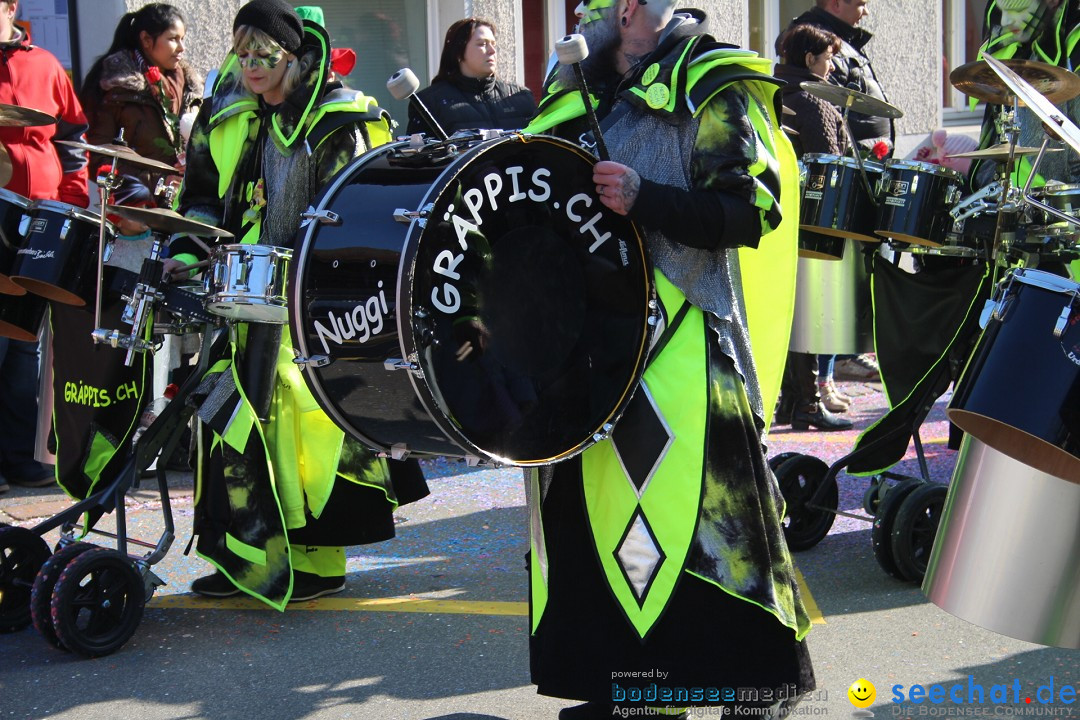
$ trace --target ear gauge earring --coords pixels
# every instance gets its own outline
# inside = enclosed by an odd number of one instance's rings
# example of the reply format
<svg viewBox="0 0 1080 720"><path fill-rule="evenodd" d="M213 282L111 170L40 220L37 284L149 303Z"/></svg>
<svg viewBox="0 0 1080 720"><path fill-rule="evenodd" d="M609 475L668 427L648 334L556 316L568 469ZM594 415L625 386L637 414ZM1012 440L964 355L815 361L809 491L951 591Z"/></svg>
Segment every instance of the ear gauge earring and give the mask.
<svg viewBox="0 0 1080 720"><path fill-rule="evenodd" d="M623 27L626 27L628 24L628 19L626 15L622 15L620 22Z"/></svg>

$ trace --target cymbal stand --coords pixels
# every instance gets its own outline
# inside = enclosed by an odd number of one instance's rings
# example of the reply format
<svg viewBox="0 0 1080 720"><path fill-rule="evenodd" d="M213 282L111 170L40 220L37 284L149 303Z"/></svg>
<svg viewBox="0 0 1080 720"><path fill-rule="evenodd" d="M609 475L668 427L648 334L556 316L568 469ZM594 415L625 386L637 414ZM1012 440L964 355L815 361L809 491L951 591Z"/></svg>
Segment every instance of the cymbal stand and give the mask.
<svg viewBox="0 0 1080 720"><path fill-rule="evenodd" d="M139 278L132 291L122 315L122 321L131 325L130 333L123 334L118 330L109 330L98 327L92 334L95 342L115 348L123 347L127 349L125 365L129 367L133 364L136 352L145 352L154 348L153 344L144 339L146 325L152 311L154 303L162 300L164 296L160 288L162 283L163 264L160 258L163 247L163 241L155 234L150 256L144 259Z"/></svg>
<svg viewBox="0 0 1080 720"><path fill-rule="evenodd" d="M844 133L852 150L857 166L859 175L870 199L875 206L881 205L877 198L877 193L871 185L865 169L865 165L858 144L850 127L848 115L849 116L850 104L843 108L842 116Z"/></svg>
<svg viewBox="0 0 1080 720"><path fill-rule="evenodd" d="M104 279L103 272L105 261L106 230L107 224L105 209L108 199L112 192L120 187L121 180L114 163L110 168L109 172L96 178L99 190L101 212L99 226L96 291L94 311L94 328L99 328L101 324L102 299Z"/></svg>
<svg viewBox="0 0 1080 720"><path fill-rule="evenodd" d="M1006 253L1001 251L1007 248L1015 238L1015 231L1021 206L1023 202L1019 189L1012 185L1012 176L1015 166L1015 149L1018 143L1020 130L1018 119L1019 115L1019 99L1015 94L1012 98L1011 110L1006 111L1002 105L1002 113L999 119L995 121L1001 134L1008 137L1009 153L1000 183L1001 191L994 237L991 249L991 259L1004 265Z"/></svg>

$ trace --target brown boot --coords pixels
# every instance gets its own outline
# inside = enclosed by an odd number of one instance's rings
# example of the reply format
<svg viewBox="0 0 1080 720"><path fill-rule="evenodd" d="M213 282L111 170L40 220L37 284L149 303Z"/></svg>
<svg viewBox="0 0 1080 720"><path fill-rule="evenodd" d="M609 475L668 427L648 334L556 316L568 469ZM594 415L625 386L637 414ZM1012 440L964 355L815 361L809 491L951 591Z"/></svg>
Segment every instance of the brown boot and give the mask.
<svg viewBox="0 0 1080 720"><path fill-rule="evenodd" d="M842 400L836 395L827 383L819 383L818 386L821 404L828 410L832 412L845 412L850 408L850 403Z"/></svg>

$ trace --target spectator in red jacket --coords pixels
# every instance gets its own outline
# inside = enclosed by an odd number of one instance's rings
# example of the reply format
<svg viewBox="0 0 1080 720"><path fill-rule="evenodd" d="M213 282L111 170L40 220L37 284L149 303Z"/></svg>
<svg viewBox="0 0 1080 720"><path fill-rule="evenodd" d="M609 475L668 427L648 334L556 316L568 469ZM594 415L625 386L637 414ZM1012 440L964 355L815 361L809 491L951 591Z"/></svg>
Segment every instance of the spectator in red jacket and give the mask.
<svg viewBox="0 0 1080 720"><path fill-rule="evenodd" d="M0 103L30 108L58 118L56 123L34 127L0 127L0 140L9 156L11 176L5 187L10 191L31 199L49 199L83 207L88 205L86 153L67 146L55 144L55 140L82 140L87 122L69 78L56 58L46 50L31 45L29 35L14 24L18 0L0 0ZM38 343L0 337L0 492L8 491L10 483L28 486L46 485L53 483L54 469L37 461L34 456L38 408Z"/></svg>

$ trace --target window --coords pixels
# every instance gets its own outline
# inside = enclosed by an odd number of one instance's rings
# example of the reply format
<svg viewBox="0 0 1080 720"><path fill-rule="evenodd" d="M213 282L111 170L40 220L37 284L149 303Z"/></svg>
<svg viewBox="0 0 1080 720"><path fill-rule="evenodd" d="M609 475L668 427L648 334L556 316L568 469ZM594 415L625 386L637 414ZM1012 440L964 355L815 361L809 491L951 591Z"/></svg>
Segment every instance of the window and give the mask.
<svg viewBox="0 0 1080 720"><path fill-rule="evenodd" d="M978 50L981 44L984 0L944 0L942 20L943 26L943 80L942 85L943 93L942 104L947 116L968 111L968 98L953 87L949 80L949 75L954 69L977 59Z"/></svg>
<svg viewBox="0 0 1080 720"><path fill-rule="evenodd" d="M423 87L427 84L429 62L428 51L428 0L322 0L318 3L322 8L333 47L349 47L357 53L357 62L353 72L343 78L345 85L375 97L399 124L399 133L403 133L407 122L407 103L394 100L386 88L386 81L398 70L407 66L414 71ZM307 3L294 1L292 5L303 5Z"/></svg>
<svg viewBox="0 0 1080 720"><path fill-rule="evenodd" d="M747 47L770 59L777 59L774 47L775 41L781 31L787 27L790 22L811 7L812 3L807 0L749 0L748 17L749 25Z"/></svg>

